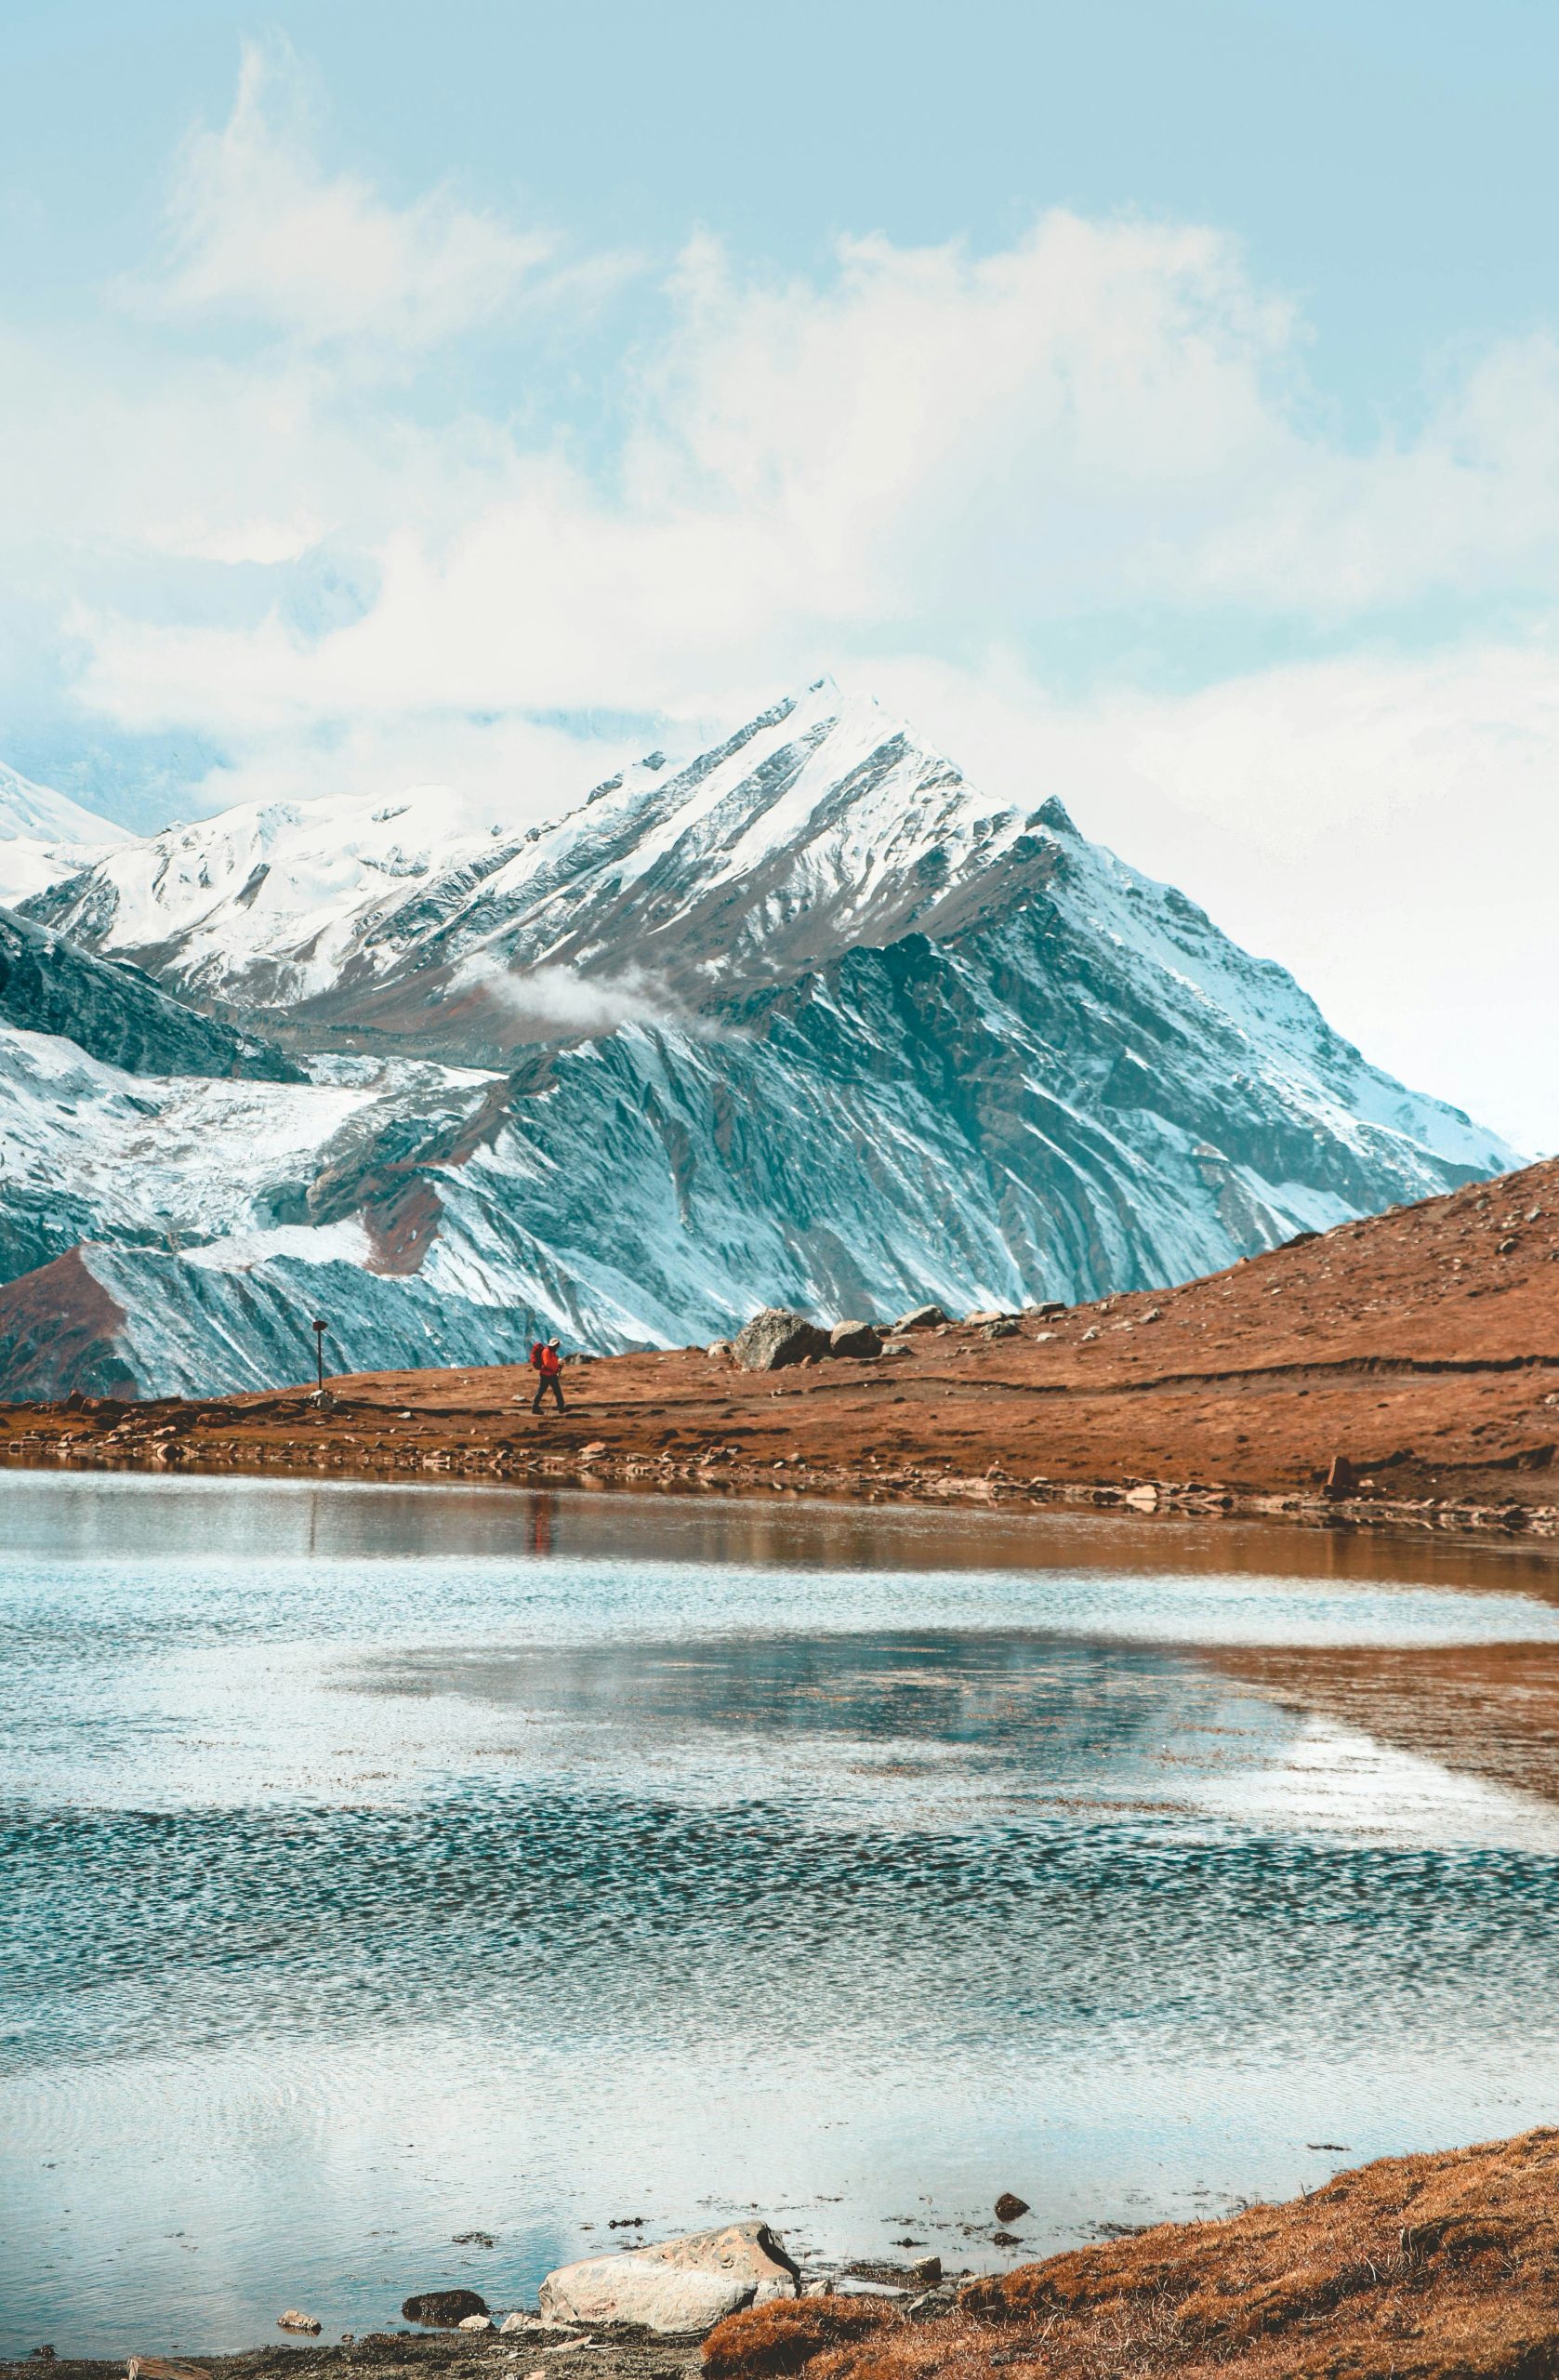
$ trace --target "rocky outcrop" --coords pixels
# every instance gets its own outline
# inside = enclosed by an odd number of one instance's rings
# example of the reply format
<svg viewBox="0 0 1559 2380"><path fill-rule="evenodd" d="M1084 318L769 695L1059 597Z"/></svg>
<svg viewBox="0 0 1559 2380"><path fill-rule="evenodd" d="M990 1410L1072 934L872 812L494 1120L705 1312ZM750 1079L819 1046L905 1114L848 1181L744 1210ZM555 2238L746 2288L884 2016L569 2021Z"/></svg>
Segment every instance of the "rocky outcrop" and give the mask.
<svg viewBox="0 0 1559 2380"><path fill-rule="evenodd" d="M7 909L0 909L0 1020L20 1029L68 1038L98 1060L133 1075L229 1077L284 1082L304 1080L302 1070L268 1043L202 1016L128 962L94 958L65 938Z"/></svg>
<svg viewBox="0 0 1559 2380"><path fill-rule="evenodd" d="M677 2238L656 2245L584 2260L550 2272L540 2286L540 2310L548 2320L636 2324L665 2334L702 2335L738 2308L797 2295L800 2276L779 2237L765 2224L754 2221Z"/></svg>
<svg viewBox="0 0 1559 2380"><path fill-rule="evenodd" d="M409 2297L402 2306L403 2320L428 2327L458 2328L470 2317L486 2317L490 2310L479 2294L467 2287L420 2293Z"/></svg>
<svg viewBox="0 0 1559 2380"><path fill-rule="evenodd" d="M801 1315L786 1308L763 1308L746 1324L732 1344L732 1355L742 1368L752 1371L773 1370L829 1353L829 1333Z"/></svg>

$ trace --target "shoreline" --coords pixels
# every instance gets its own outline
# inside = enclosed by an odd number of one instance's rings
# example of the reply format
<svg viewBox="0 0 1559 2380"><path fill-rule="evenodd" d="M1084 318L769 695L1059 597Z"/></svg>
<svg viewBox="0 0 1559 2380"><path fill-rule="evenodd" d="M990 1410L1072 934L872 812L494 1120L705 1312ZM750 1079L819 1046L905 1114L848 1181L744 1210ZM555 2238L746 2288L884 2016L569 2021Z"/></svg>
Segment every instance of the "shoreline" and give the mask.
<svg viewBox="0 0 1559 2380"><path fill-rule="evenodd" d="M1140 1474L1076 1478L1022 1477L998 1468L970 1474L913 1464L899 1472L803 1456L776 1461L635 1452L456 1436L409 1461L398 1447L372 1454L352 1446L348 1422L386 1424L379 1398L353 1399L354 1380L326 1380L330 1421L303 1389L241 1400L148 1400L135 1407L99 1399L74 1408L0 1407L0 1461L18 1470L269 1479L286 1477L393 1486L486 1485L529 1490L565 1488L588 1493L653 1492L727 1501L781 1496L852 1507L1031 1513L1065 1512L1137 1519L1257 1520L1333 1531L1392 1531L1486 1540L1559 1540L1559 1502L1507 1498L1394 1497L1372 1489L1352 1494ZM138 1412L146 1422L140 1444L110 1448L105 1440ZM576 1435L603 1419L596 1407L581 1403L564 1416ZM289 1420L312 1423L308 1441L284 1435Z"/></svg>
<svg viewBox="0 0 1559 2380"><path fill-rule="evenodd" d="M1013 2367L1037 2380L1154 2373L1284 2380L1346 2371L1360 2380L1515 2380L1559 2368L1559 2270L1551 2247L1559 2192L1559 2132L1548 2129L1432 2155L1387 2157L1341 2172L1311 2193L1216 2217L1158 2224L981 2278L945 2281L915 2296L812 2291L729 2316L706 2337L667 2337L617 2324L569 2322L562 2339L536 2316L517 2317L517 2329L384 2331L326 2346L268 2343L231 2355L73 2359L36 2349L0 2366L14 2380L46 2370L69 2380L294 2380L299 2374L375 2380L407 2372L462 2380L550 2373L561 2358L596 2380L762 2380L818 2369L829 2380L978 2380Z"/></svg>

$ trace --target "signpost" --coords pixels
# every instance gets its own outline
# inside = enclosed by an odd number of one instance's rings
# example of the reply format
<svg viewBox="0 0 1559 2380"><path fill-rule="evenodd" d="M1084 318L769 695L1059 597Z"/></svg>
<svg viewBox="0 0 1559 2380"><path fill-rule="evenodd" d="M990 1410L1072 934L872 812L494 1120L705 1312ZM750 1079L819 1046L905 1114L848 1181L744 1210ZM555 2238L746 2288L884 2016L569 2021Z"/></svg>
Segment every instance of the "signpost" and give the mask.
<svg viewBox="0 0 1559 2380"><path fill-rule="evenodd" d="M311 1327L316 1335L318 1390L320 1395L324 1394L323 1345L324 1336L329 1327L327 1321L322 1318L314 1318Z"/></svg>

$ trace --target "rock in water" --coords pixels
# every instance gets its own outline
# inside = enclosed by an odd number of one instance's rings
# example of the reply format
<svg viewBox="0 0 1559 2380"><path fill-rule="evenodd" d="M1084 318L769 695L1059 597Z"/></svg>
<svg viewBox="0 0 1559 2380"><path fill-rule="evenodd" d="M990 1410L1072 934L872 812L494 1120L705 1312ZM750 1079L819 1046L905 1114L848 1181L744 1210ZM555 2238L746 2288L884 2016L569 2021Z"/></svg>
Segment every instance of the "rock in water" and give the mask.
<svg viewBox="0 0 1559 2380"><path fill-rule="evenodd" d="M286 2310L278 2320L277 2326L287 2331L315 2335L320 2334L323 2325L318 2320L295 2308Z"/></svg>
<svg viewBox="0 0 1559 2380"><path fill-rule="evenodd" d="M466 2287L428 2292L408 2297L402 2307L403 2320L427 2327L457 2328L471 2315L487 2316L490 2310L480 2294Z"/></svg>
<svg viewBox="0 0 1559 2380"><path fill-rule="evenodd" d="M799 1363L807 1357L829 1353L829 1335L797 1312L781 1308L764 1308L745 1325L733 1344L732 1355L740 1367L750 1371L765 1371Z"/></svg>
<svg viewBox="0 0 1559 2380"><path fill-rule="evenodd" d="M895 1332L900 1333L935 1329L945 1325L949 1318L938 1304L927 1303L904 1316L892 1326Z"/></svg>
<svg viewBox="0 0 1559 2380"><path fill-rule="evenodd" d="M540 2290L540 2312L552 2320L637 2324L664 2334L702 2335L738 2308L799 2294L799 2274L778 2236L760 2221L733 2225L564 2267L546 2276Z"/></svg>
<svg viewBox="0 0 1559 2380"><path fill-rule="evenodd" d="M835 1357L874 1358L880 1355L882 1343L879 1334L870 1322L855 1320L841 1320L833 1327L829 1334L829 1350Z"/></svg>
<svg viewBox="0 0 1559 2380"><path fill-rule="evenodd" d="M463 2332L484 2332L493 2330L495 2326L490 2316L486 2314L473 2313L463 2318L457 2326Z"/></svg>
<svg viewBox="0 0 1559 2380"><path fill-rule="evenodd" d="M1029 2204L1012 2192L1005 2191L999 2196L995 2203L994 2212L998 2221L1004 2225L1011 2224L1030 2211Z"/></svg>

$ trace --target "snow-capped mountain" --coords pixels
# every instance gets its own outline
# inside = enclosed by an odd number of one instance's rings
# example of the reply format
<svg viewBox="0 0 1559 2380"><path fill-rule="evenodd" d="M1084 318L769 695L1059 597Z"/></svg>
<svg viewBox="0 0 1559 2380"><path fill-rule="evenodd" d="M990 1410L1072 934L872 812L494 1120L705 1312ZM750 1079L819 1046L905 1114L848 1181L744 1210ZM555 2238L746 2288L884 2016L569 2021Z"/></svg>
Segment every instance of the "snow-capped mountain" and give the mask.
<svg viewBox="0 0 1559 2380"><path fill-rule="evenodd" d="M0 1076L0 1178L40 1185L0 1211L0 1270L25 1276L0 1289L0 1377L23 1395L69 1384L210 1389L306 1377L314 1309L331 1317L339 1365L517 1358L536 1323L599 1349L726 1333L761 1303L890 1315L929 1295L959 1309L1170 1282L1288 1236L1517 1162L1495 1136L1367 1065L1280 968L1238 950L1192 903L1087 842L1056 800L996 804L899 723L823 681L681 770L653 754L549 826L514 835L343 811L244 811L109 854L28 906L99 950L133 954L177 991L283 1033L308 1083L132 1079L64 1041L12 1029ZM130 1170L102 1156L134 1130Z"/></svg>
<svg viewBox="0 0 1559 2380"><path fill-rule="evenodd" d="M76 875L114 846L131 840L128 830L79 805L68 798L0 763L0 903L11 905L43 892L64 878Z"/></svg>
<svg viewBox="0 0 1559 2380"><path fill-rule="evenodd" d="M62 877L58 871L28 910L89 948L152 965L171 987L192 998L279 1014L328 989L365 940L372 944L377 912L403 906L409 887L465 864L478 881L484 865L496 865L495 830L447 787L410 787L391 799L347 795L237 805L212 817L120 844Z"/></svg>

